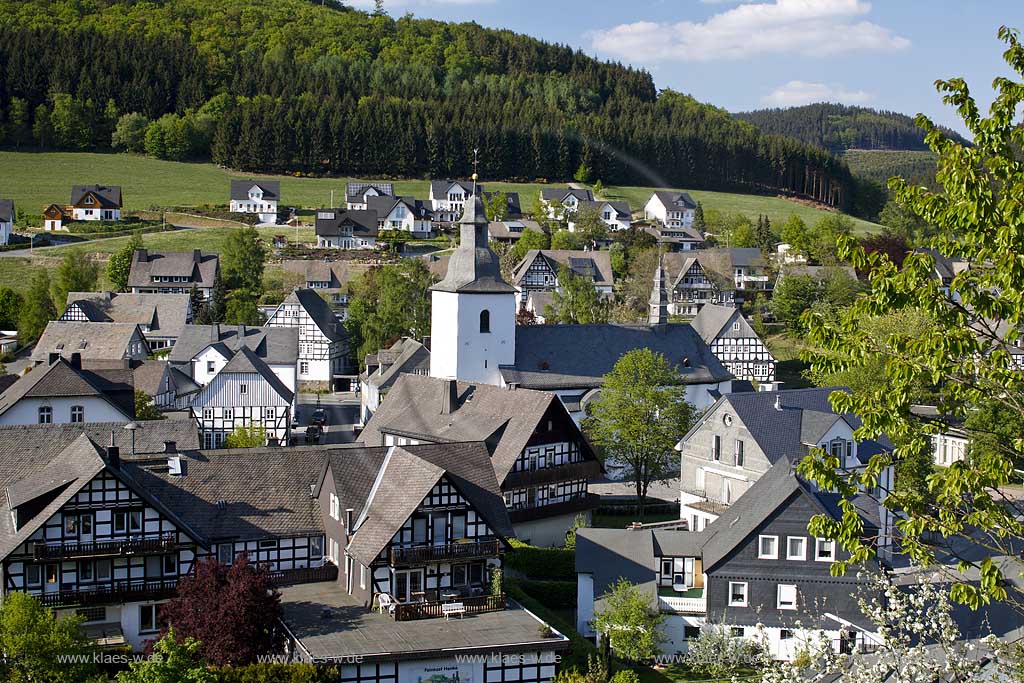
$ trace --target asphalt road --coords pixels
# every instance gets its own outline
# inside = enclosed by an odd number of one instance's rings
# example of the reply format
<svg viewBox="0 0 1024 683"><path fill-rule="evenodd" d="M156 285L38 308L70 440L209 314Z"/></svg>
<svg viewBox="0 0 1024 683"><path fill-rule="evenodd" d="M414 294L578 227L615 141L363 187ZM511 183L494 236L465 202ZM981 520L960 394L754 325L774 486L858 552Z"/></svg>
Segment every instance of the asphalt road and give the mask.
<svg viewBox="0 0 1024 683"><path fill-rule="evenodd" d="M321 444L337 444L352 443L354 439L353 426L357 419L359 411L359 402L349 394L339 396L335 395L322 397L320 406L324 409L327 415L327 424L319 442ZM305 429L309 424L313 414L317 408L315 395L300 394L296 414L299 426L296 432L300 437L300 444L304 435Z"/></svg>

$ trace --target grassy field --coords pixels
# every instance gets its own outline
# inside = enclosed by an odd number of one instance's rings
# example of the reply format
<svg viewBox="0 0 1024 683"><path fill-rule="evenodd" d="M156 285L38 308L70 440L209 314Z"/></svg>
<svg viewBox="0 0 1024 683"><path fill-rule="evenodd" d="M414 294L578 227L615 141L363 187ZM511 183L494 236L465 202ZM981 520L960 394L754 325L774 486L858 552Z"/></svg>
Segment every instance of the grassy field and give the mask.
<svg viewBox="0 0 1024 683"><path fill-rule="evenodd" d="M209 163L187 163L163 161L141 156L121 154L0 152L0 168L5 169L0 185L0 197L15 199L16 205L28 214L38 214L45 204L68 201L71 185L98 183L122 186L126 210L137 210L169 206L198 206L206 204L227 204L230 179L255 176L230 171ZM754 218L759 214L767 214L775 224L781 224L792 212L813 225L826 211L782 198L719 192L691 191L692 196L707 208L746 214ZM280 176L283 205L309 208L329 205L333 194L335 204L343 204L346 178L299 178ZM509 183L486 181L487 189L519 192L524 211L532 211L542 185L531 183ZM641 187L610 187L604 192L607 199L627 199L634 211L641 211L653 188ZM428 196L429 180L394 181L397 193L424 198ZM855 219L858 230L867 232L878 228L875 224Z"/></svg>
<svg viewBox="0 0 1024 683"><path fill-rule="evenodd" d="M221 251L230 233L237 229L216 227L188 230L172 231L143 235L143 242L146 248L158 251L190 251L196 247L206 251ZM68 251L79 250L103 256L108 255L118 250L132 238L126 236L59 247L43 252L50 256L60 256ZM299 242L315 242L314 232L312 228L289 228L285 226L274 228L256 228L262 238L269 243L275 235L284 235L291 241L295 241L297 232Z"/></svg>

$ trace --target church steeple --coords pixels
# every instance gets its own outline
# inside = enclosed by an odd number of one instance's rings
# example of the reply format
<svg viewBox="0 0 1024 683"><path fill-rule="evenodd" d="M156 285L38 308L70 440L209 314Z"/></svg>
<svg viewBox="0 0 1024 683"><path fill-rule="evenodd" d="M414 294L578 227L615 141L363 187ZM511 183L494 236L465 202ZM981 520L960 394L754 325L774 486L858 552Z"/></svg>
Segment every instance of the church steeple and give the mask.
<svg viewBox="0 0 1024 683"><path fill-rule="evenodd" d="M432 291L488 293L511 293L516 291L515 287L505 281L501 275L499 258L488 244L488 221L481 197L475 194L465 204L464 213L460 221L460 244L450 257L446 276L443 280L432 287Z"/></svg>
<svg viewBox="0 0 1024 683"><path fill-rule="evenodd" d="M665 286L665 277L663 257L659 255L659 260L657 268L655 272L652 291L649 301L649 325L665 325L668 321L668 305L669 299L667 290Z"/></svg>

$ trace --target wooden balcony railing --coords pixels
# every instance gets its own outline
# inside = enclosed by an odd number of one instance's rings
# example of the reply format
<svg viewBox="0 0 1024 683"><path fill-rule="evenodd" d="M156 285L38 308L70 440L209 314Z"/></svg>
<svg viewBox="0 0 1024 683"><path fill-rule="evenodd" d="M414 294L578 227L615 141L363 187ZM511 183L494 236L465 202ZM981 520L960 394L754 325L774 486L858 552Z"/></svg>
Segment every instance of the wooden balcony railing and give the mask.
<svg viewBox="0 0 1024 683"><path fill-rule="evenodd" d="M461 559L468 559L486 557L493 557L501 553L503 548L499 540L477 542L398 548L390 549L390 562L391 566L425 564Z"/></svg>
<svg viewBox="0 0 1024 683"><path fill-rule="evenodd" d="M176 578L161 580L126 580L118 581L93 588L84 588L73 590L66 590L50 593L44 593L38 596L42 605L50 608L59 607L84 606L169 598L175 594L178 582Z"/></svg>
<svg viewBox="0 0 1024 683"><path fill-rule="evenodd" d="M177 535L172 533L150 538L129 538L107 541L96 541L52 543L36 543L33 550L34 560L54 560L87 557L119 556L140 554L161 553L175 549L177 542Z"/></svg>
<svg viewBox="0 0 1024 683"><path fill-rule="evenodd" d="M564 502L518 509L509 509L509 515L512 522L516 523L534 520L554 516L579 512L594 509L600 505L600 496L589 493Z"/></svg>
<svg viewBox="0 0 1024 683"><path fill-rule="evenodd" d="M269 573L270 580L276 586L285 586L306 583L310 583L336 580L338 575L338 567L333 564L326 564L320 567L273 571Z"/></svg>
<svg viewBox="0 0 1024 683"><path fill-rule="evenodd" d="M392 614L395 621L406 621L437 618L443 617L442 606L447 603L436 601L429 602L417 602L397 603ZM462 603L466 609L465 614L470 615L504 610L506 606L506 598L504 594L461 598L455 601Z"/></svg>

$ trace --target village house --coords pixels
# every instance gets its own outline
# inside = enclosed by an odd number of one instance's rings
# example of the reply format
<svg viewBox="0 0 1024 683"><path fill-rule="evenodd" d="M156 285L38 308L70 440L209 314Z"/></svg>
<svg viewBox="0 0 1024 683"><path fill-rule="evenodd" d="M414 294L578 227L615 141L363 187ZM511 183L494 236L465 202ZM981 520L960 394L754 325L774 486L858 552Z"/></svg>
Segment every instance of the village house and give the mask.
<svg viewBox="0 0 1024 683"><path fill-rule="evenodd" d="M85 634L108 645L125 645L138 652L159 634L161 605L175 595L179 580L193 571L195 561L212 556L228 565L243 552L254 562L267 565L275 585L334 579L338 569L324 558L324 532L320 511L309 491L324 457L313 450L251 449L203 455L179 451L180 420L143 423L130 435L140 457L128 454L127 432L115 423L76 430L47 430L45 438L10 438L23 435L3 429L0 441L0 484L8 493L0 503L0 559L5 577L2 592L25 591L59 614L83 616Z"/></svg>
<svg viewBox="0 0 1024 683"><path fill-rule="evenodd" d="M601 637L592 626L593 616L602 610L615 583L625 577L664 615L662 655L683 654L705 628L724 628L733 638L744 638L765 646L772 659L791 660L823 635L837 652L867 651L881 640L861 611L857 599L870 597L869 578L854 572L832 577L830 569L834 561L848 557L835 541L809 535L807 528L812 516L823 515L838 520L842 515L838 494L824 492L797 476L794 462L780 458L745 494L700 532L686 530L684 525L657 525L628 529L580 529L577 533L576 560L578 609L577 628L583 635ZM874 543L879 532L877 517L861 512L864 542Z"/></svg>
<svg viewBox="0 0 1024 683"><path fill-rule="evenodd" d="M488 223L488 231L489 239L494 241L513 244L519 240L525 233L530 231L543 233L543 230L537 221L526 219L519 219L507 218L501 221L492 221Z"/></svg>
<svg viewBox="0 0 1024 683"><path fill-rule="evenodd" d="M144 393L152 398L154 406L163 411L188 410L202 387L193 381L191 377L178 367L171 365L167 360L146 360L133 364L132 376L135 389Z"/></svg>
<svg viewBox="0 0 1024 683"><path fill-rule="evenodd" d="M347 320L348 300L348 288L350 281L364 272L369 268L364 264L349 260L328 261L316 260L293 259L283 261L282 266L287 276L297 278L297 284L316 291L327 296L331 306L342 321Z"/></svg>
<svg viewBox="0 0 1024 683"><path fill-rule="evenodd" d="M317 389L334 390L339 387L344 379L347 386L349 377L342 377L347 370L348 346L348 334L330 306L315 290L300 288L292 291L281 305L269 316L265 326L270 327L299 328L298 385L300 389Z"/></svg>
<svg viewBox="0 0 1024 683"><path fill-rule="evenodd" d="M73 352L67 359L52 353L48 361L35 366L0 394L0 425L53 424L79 424L87 422L130 422L135 414L133 375L131 369L124 367L82 369L82 356Z"/></svg>
<svg viewBox="0 0 1024 683"><path fill-rule="evenodd" d="M405 197L366 197L367 209L376 213L378 230L389 230L409 233L413 237L419 239L428 239L433 236L434 212L424 201Z"/></svg>
<svg viewBox="0 0 1024 683"><path fill-rule="evenodd" d="M66 308L58 320L99 323L134 323L138 325L151 351L156 351L173 346L185 325L193 323L193 313L189 294L136 294L107 292L72 292L68 294Z"/></svg>
<svg viewBox="0 0 1024 683"><path fill-rule="evenodd" d="M601 467L579 428L554 393L500 387L403 373L397 379L360 434L360 441L369 446L381 446L462 441L486 441L491 455L490 460L518 537L537 545L561 545L576 515L582 513L588 517L598 498L588 492L588 481L600 475Z"/></svg>
<svg viewBox="0 0 1024 683"><path fill-rule="evenodd" d="M403 374L429 375L430 351L424 344L410 337L403 337L386 349L381 349L375 354L368 354L365 359L365 371L359 376L360 386L360 413L358 425L362 426L367 423L397 379Z"/></svg>
<svg viewBox="0 0 1024 683"><path fill-rule="evenodd" d="M494 197L500 194L504 194L505 198L505 206L504 215L502 220L517 220L523 217L520 200L518 192L486 192L481 189L480 193L486 203L493 201Z"/></svg>
<svg viewBox="0 0 1024 683"><path fill-rule="evenodd" d="M128 281L128 286L133 294L189 294L194 287L203 299L209 300L219 277L219 256L215 253L204 253L197 248L189 252L157 252L142 248L133 252Z"/></svg>
<svg viewBox="0 0 1024 683"><path fill-rule="evenodd" d="M591 211L606 225L609 231L628 230L632 223L632 215L628 202L622 201L613 201L595 200L593 201L578 201L575 211L567 214L567 226L570 232L574 232L576 228L576 219L580 212Z"/></svg>
<svg viewBox="0 0 1024 683"><path fill-rule="evenodd" d="M338 579L282 589L283 622L294 660L315 663L339 662L342 680L378 683L409 681L512 681L551 683L557 670L556 653L567 648L568 639L507 598L495 578L513 532L484 443L448 443L368 448L327 449L314 494L321 510L329 560L339 568Z"/></svg>
<svg viewBox="0 0 1024 683"><path fill-rule="evenodd" d="M367 198L372 197L394 197L395 193L393 183L373 182L366 182L359 181L355 182L348 182L346 186L346 209L351 210L367 210Z"/></svg>
<svg viewBox="0 0 1024 683"><path fill-rule="evenodd" d="M319 209L316 214L315 227L318 248L353 249L375 249L379 226L377 211L364 209L356 210L328 209Z"/></svg>
<svg viewBox="0 0 1024 683"><path fill-rule="evenodd" d="M649 220L657 220L663 228L676 230L683 229L692 229L697 205L688 193L668 191L654 191L644 207L644 219Z"/></svg>
<svg viewBox="0 0 1024 683"><path fill-rule="evenodd" d="M280 182L267 180L232 180L230 187L230 200L229 211L236 213L243 213L256 214L261 223L276 223L280 198Z"/></svg>
<svg viewBox="0 0 1024 683"><path fill-rule="evenodd" d="M443 180L431 180L428 201L437 221L444 223L449 223L457 221L464 211L467 199L473 195L475 187L476 193L482 193L484 189L482 185L477 187L474 181L455 181L447 179Z"/></svg>
<svg viewBox="0 0 1024 683"><path fill-rule="evenodd" d="M145 359L149 354L150 350L138 323L106 323L50 321L35 346L30 357L33 363L49 362L51 354L56 354L70 360L72 354L77 354L85 361L133 361Z"/></svg>
<svg viewBox="0 0 1024 683"><path fill-rule="evenodd" d="M762 390L775 389L775 359L738 308L706 304L698 312L690 323L723 365L736 379L752 381Z"/></svg>
<svg viewBox="0 0 1024 683"><path fill-rule="evenodd" d="M697 230L693 228L677 227L666 227L658 223L643 226L644 231L653 236L658 244L670 252L691 252L703 248L705 241L704 236Z"/></svg>
<svg viewBox="0 0 1024 683"><path fill-rule="evenodd" d="M117 221L121 220L122 198L121 186L89 185L81 186L77 185L72 187L69 207L72 221Z"/></svg>
<svg viewBox="0 0 1024 683"><path fill-rule="evenodd" d="M65 223L72 220L72 216L67 207L57 204L50 204L43 209L44 231L48 232L59 231L68 231Z"/></svg>
<svg viewBox="0 0 1024 683"><path fill-rule="evenodd" d="M610 251L560 250L530 250L513 269L512 282L520 291L520 302L525 303L530 293L561 291L562 285L558 280L559 273L564 267L575 275L590 281L599 293L611 297L614 285L614 276L611 265Z"/></svg>
<svg viewBox="0 0 1024 683"><path fill-rule="evenodd" d="M581 202L590 202L595 200L592 191L588 189L567 188L542 188L540 197L541 211L548 219L561 221L569 219L571 215L577 211Z"/></svg>
<svg viewBox="0 0 1024 683"><path fill-rule="evenodd" d="M692 316L697 314L702 306L709 303L725 306L733 306L746 300L753 300L758 292L770 293L773 286L769 264L757 248L716 248L699 250L695 255L679 254L676 259L669 259L670 266L676 274L673 279L670 311L677 315Z"/></svg>
<svg viewBox="0 0 1024 683"><path fill-rule="evenodd" d="M737 500L775 464L785 459L799 460L813 448L820 448L838 459L845 470L862 468L872 456L892 448L888 439L856 441L853 433L862 423L854 414L838 414L833 410L828 396L841 388L815 388L809 389L724 394L700 418L675 448L680 451L681 518L687 520L690 530L701 530ZM893 486L893 469L887 467L874 490L865 493L875 501L871 514L880 522L876 525L882 530L876 545L890 546L892 531L892 514L880 504Z"/></svg>
<svg viewBox="0 0 1024 683"><path fill-rule="evenodd" d="M0 199L0 245L6 245L10 243L13 232L13 228L15 219L15 206L13 200L7 199Z"/></svg>

